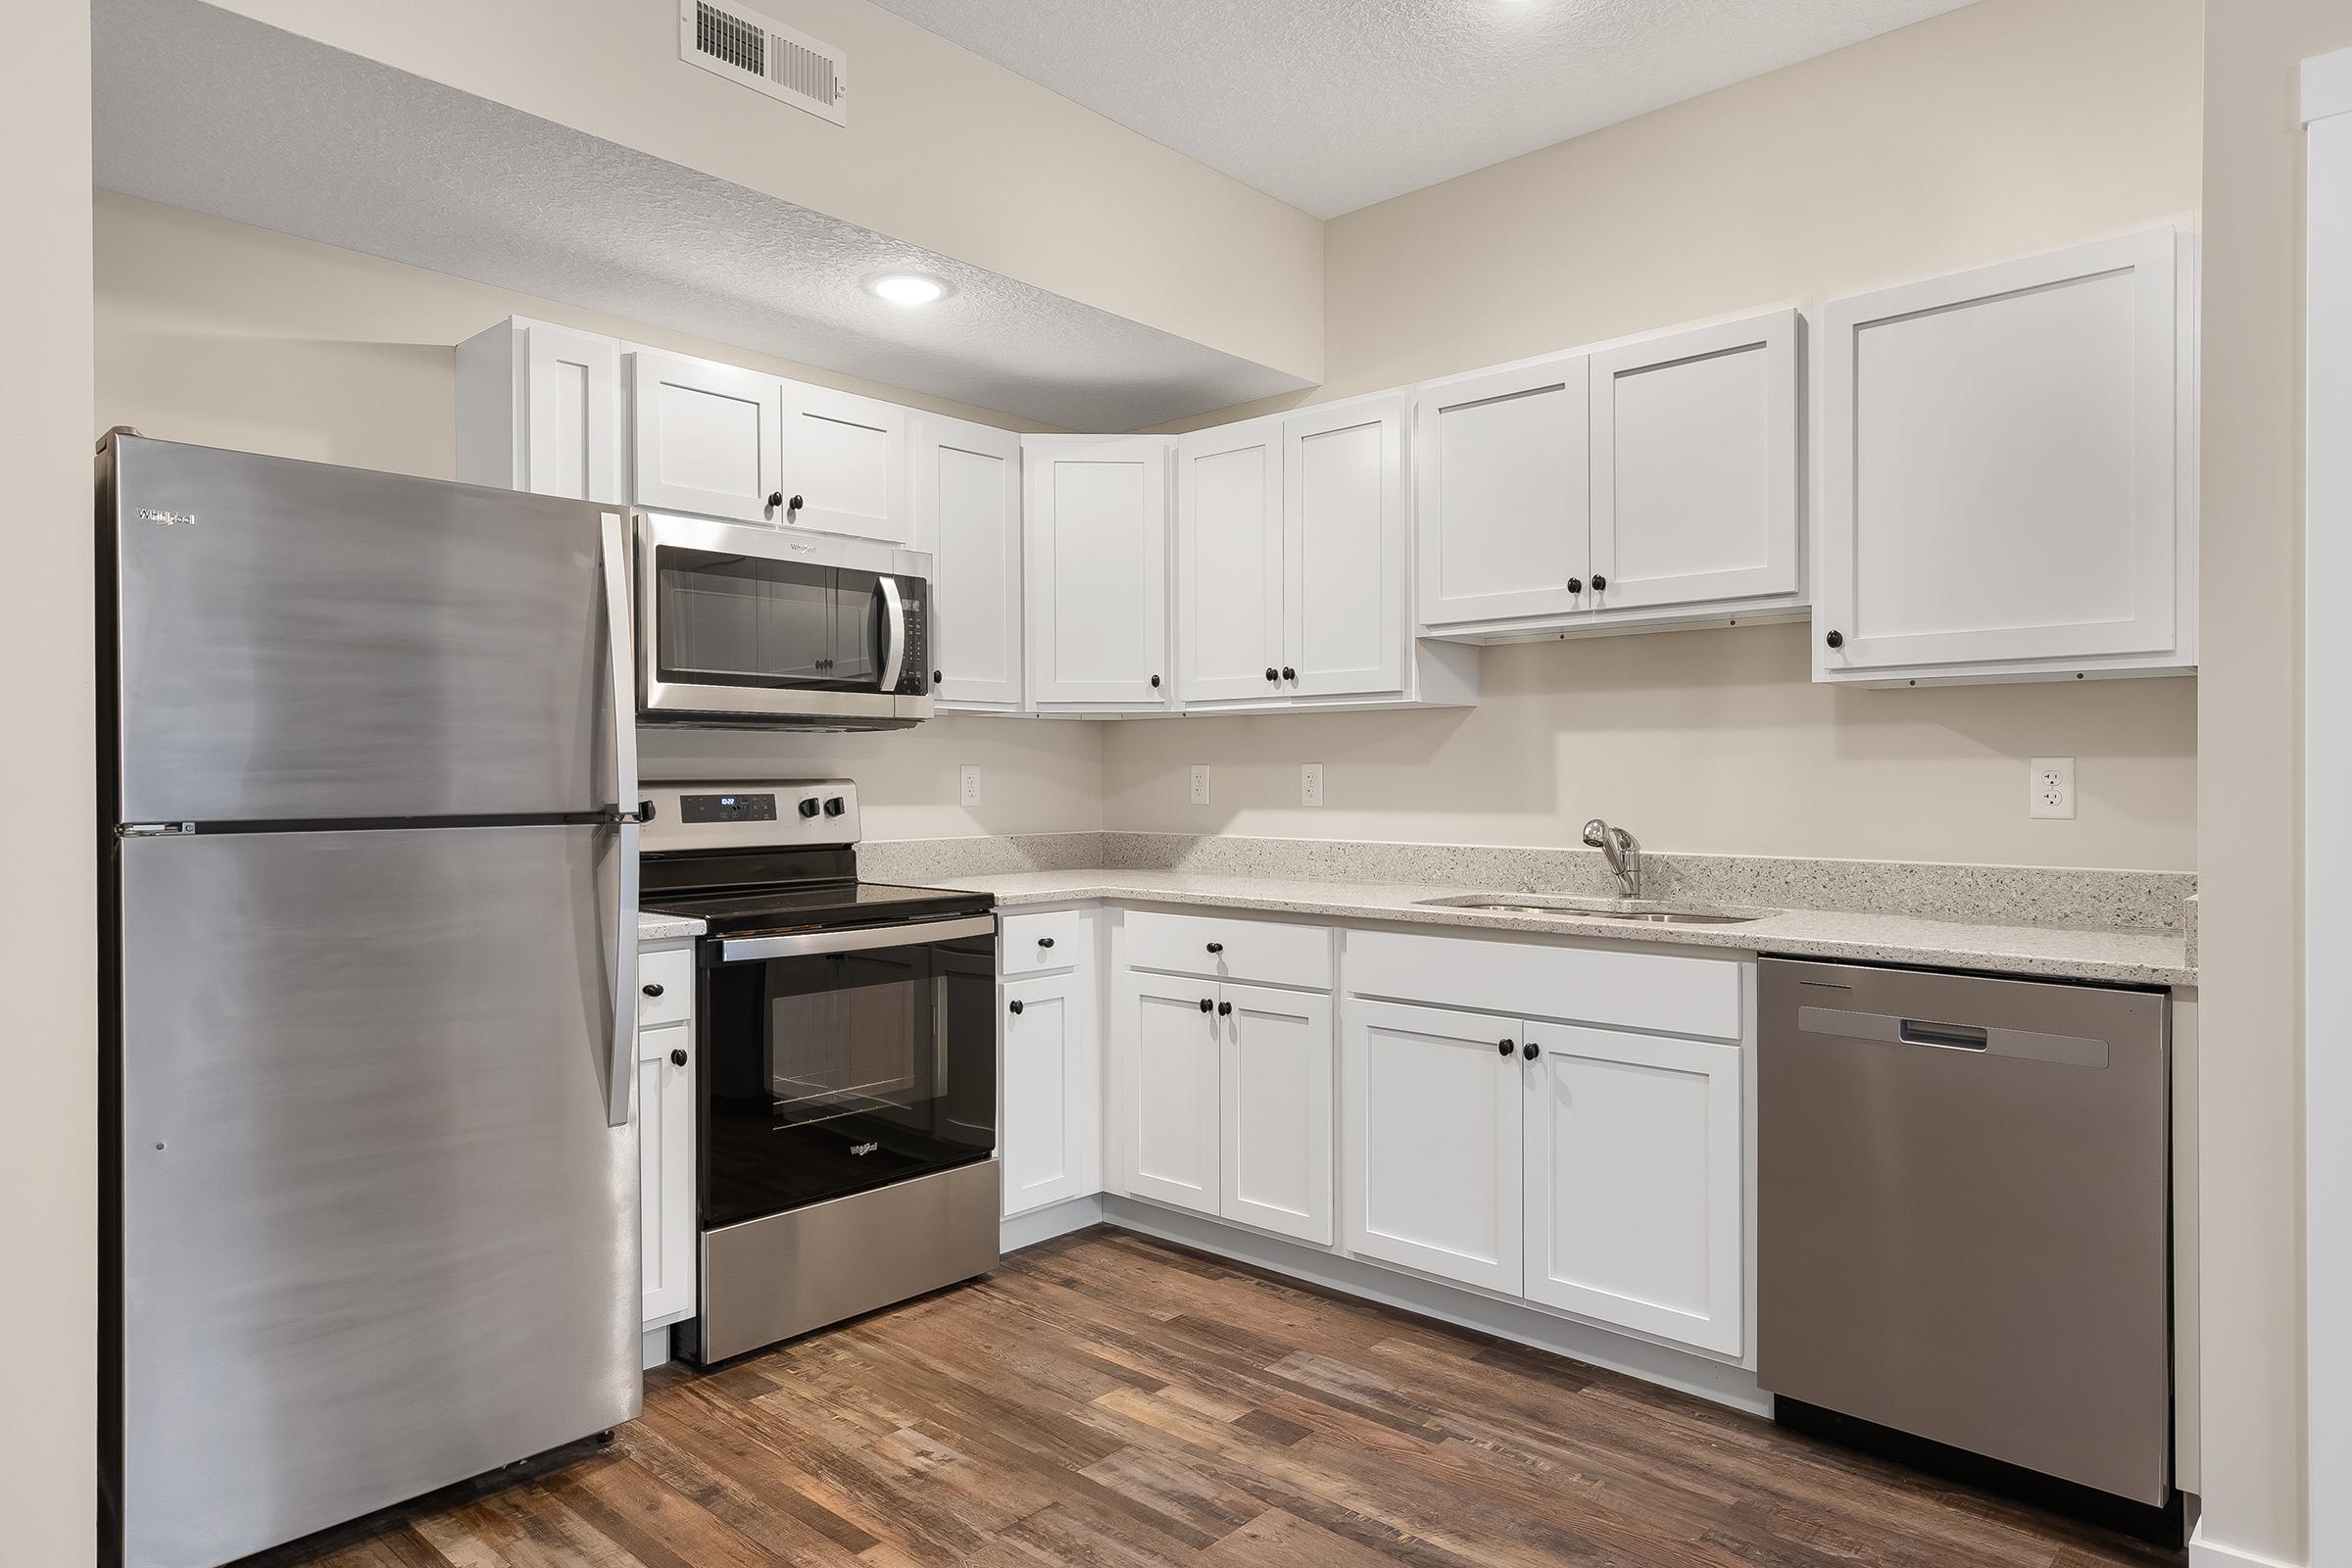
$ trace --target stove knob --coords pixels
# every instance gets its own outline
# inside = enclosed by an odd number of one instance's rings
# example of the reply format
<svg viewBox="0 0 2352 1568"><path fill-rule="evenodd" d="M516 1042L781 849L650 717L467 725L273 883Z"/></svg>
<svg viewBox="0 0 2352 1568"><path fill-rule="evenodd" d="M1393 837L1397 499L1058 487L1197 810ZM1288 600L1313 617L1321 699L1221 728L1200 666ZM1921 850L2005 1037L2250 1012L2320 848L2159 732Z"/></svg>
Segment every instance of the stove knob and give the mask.
<svg viewBox="0 0 2352 1568"><path fill-rule="evenodd" d="M802 799L798 804L799 814L804 818L812 818L817 815L820 808L818 798L811 797Z"/></svg>
<svg viewBox="0 0 2352 1568"><path fill-rule="evenodd" d="M824 814L830 817L838 817L844 814L847 807L844 798L836 796L826 799L823 804Z"/></svg>

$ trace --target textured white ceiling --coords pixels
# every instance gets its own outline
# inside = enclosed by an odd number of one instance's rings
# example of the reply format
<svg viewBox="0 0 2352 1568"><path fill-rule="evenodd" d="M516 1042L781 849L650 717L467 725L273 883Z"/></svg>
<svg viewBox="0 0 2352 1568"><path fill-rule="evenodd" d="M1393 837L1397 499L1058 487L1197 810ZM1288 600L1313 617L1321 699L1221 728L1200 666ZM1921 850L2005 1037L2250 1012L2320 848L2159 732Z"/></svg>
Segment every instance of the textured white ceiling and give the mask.
<svg viewBox="0 0 2352 1568"><path fill-rule="evenodd" d="M876 0L885 9L1200 162L1319 218L1336 216L1957 8L1968 0Z"/></svg>
<svg viewBox="0 0 2352 1568"><path fill-rule="evenodd" d="M190 0L98 0L93 14L96 183L113 190L1065 427L1119 431L1298 389L1300 379L1114 315ZM952 281L956 292L935 307L906 312L865 294L860 279L885 270L926 270Z"/></svg>

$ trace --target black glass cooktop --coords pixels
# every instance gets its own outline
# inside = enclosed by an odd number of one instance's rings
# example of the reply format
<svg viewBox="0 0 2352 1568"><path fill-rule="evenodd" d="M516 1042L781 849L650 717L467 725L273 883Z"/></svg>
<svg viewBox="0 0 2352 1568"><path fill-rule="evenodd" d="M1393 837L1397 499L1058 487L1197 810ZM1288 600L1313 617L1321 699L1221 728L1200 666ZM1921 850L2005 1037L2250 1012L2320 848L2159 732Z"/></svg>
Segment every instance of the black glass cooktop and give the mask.
<svg viewBox="0 0 2352 1568"><path fill-rule="evenodd" d="M710 934L728 936L760 935L814 929L828 929L988 912L994 901L985 893L864 882L836 881L693 891L667 890L649 894L640 905L649 911L695 917L706 921Z"/></svg>

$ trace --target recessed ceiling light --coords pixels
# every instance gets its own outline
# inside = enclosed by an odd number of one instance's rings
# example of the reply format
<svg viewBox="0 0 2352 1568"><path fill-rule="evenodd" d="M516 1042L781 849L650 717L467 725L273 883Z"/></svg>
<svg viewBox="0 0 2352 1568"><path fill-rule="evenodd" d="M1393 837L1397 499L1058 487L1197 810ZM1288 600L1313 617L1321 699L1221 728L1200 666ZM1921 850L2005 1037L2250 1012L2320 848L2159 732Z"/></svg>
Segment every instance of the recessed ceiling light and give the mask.
<svg viewBox="0 0 2352 1568"><path fill-rule="evenodd" d="M918 273L885 273L868 278L865 283L867 290L883 300L898 305L911 307L937 302L951 292L950 285L938 277Z"/></svg>

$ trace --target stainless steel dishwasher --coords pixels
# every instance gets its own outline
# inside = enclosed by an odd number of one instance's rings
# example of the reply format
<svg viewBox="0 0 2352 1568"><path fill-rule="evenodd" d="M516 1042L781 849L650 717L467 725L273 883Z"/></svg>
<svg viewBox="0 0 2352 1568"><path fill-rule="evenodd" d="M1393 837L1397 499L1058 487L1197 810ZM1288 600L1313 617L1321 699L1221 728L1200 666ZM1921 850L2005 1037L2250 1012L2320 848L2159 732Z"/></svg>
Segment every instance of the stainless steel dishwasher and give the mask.
<svg viewBox="0 0 2352 1568"><path fill-rule="evenodd" d="M1759 963L1758 1141L1758 1381L1803 1413L1833 1412L2156 1508L2172 1500L2168 998L2155 992L1766 958Z"/></svg>

